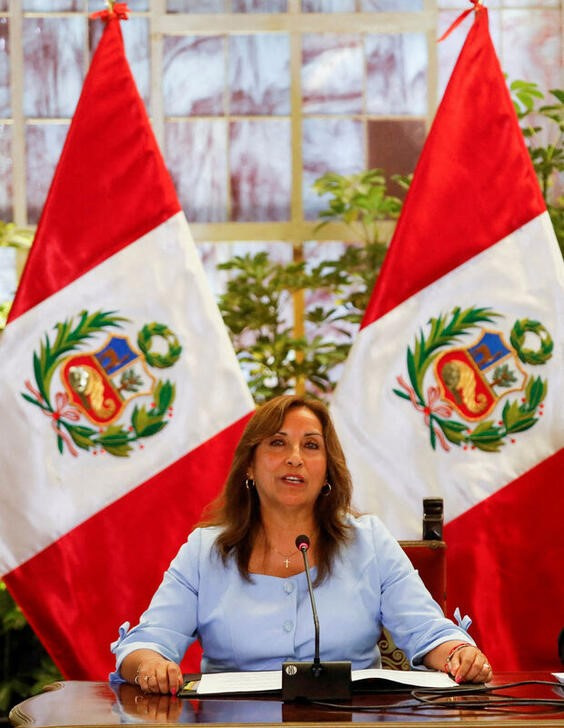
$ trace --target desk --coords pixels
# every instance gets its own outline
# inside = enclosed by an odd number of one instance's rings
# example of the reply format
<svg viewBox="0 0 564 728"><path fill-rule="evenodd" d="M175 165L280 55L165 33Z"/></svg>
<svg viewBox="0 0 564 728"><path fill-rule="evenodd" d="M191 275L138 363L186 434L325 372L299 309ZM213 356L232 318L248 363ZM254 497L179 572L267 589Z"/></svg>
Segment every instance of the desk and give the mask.
<svg viewBox="0 0 564 728"><path fill-rule="evenodd" d="M367 713L359 711L332 712L327 708L310 705L286 704L277 698L208 698L195 700L143 694L135 685L112 686L103 682L68 681L50 685L40 694L24 701L13 708L10 714L11 723L18 728L33 726L44 728L75 726L97 727L133 723L154 727L175 725L233 726L241 728L252 726L280 726L283 722L302 727L340 728L348 725L371 726L375 723L390 722L397 728L406 728L420 722L431 728L443 728L448 725L477 728L481 726L506 728L513 727L564 728L564 711L538 713L538 709L524 708L493 712L487 711L433 708L414 709L409 693L354 695L354 704L377 704L394 705L395 709L385 712ZM564 697L564 690L546 686L526 686L509 691L513 694L522 697ZM554 680L548 672L529 673L499 673L491 684L497 685L524 680Z"/></svg>

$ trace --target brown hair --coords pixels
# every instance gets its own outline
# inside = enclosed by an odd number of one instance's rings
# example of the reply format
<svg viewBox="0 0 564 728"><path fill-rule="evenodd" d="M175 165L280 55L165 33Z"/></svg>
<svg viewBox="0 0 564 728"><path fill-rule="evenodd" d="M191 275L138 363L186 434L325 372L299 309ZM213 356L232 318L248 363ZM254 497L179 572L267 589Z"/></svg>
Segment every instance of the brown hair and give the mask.
<svg viewBox="0 0 564 728"><path fill-rule="evenodd" d="M257 446L263 439L279 431L287 413L292 408L305 407L315 414L321 422L327 456L327 479L331 486L329 496L320 495L315 503L314 514L319 531L317 546L317 572L316 583L320 583L330 572L333 560L339 548L348 538L348 527L346 517L350 509L352 483L343 452L327 408L321 401L292 395L283 395L274 398L259 407L248 422L237 446L229 474L222 492L210 505L200 526L220 526L222 530L216 540L216 545L223 562L233 553L240 573L245 579L250 580L248 566L254 542L261 525L260 504L256 489L246 487L247 474Z"/></svg>

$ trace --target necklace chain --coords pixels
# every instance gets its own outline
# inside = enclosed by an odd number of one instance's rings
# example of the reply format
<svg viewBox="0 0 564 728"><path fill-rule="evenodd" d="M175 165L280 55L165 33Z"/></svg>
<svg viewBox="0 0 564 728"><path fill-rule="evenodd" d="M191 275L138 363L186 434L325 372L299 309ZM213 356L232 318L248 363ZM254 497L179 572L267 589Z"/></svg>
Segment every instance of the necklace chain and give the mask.
<svg viewBox="0 0 564 728"><path fill-rule="evenodd" d="M266 544L268 548L279 556L281 556L283 560L283 563L286 569L289 569L290 561L296 557L300 552L297 548L290 553L291 554L286 554L280 551L276 548L265 538Z"/></svg>
<svg viewBox="0 0 564 728"><path fill-rule="evenodd" d="M297 550L293 553L289 554L285 554L281 552L277 549L274 546L270 545L271 550L283 558L283 562L286 569L289 569L290 561L299 553Z"/></svg>
<svg viewBox="0 0 564 728"><path fill-rule="evenodd" d="M289 562L296 556L301 552L297 549L290 554L285 554L281 552L272 545L267 542L269 548L277 554L283 558L283 562L287 570L289 567Z"/></svg>

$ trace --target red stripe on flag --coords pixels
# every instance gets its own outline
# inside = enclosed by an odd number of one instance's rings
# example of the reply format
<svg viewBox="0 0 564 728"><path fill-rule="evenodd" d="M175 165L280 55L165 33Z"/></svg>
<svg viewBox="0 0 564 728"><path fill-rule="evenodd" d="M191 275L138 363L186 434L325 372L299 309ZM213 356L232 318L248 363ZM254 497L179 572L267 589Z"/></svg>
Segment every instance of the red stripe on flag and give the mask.
<svg viewBox="0 0 564 728"><path fill-rule="evenodd" d="M142 101L137 91L124 53L120 25L117 19L109 22L95 52L49 192L34 241L10 314L11 321L168 219L180 209L173 185L158 148ZM149 194L139 194L139 190L146 190Z"/></svg>
<svg viewBox="0 0 564 728"><path fill-rule="evenodd" d="M433 282L517 229L545 210L545 204L488 31L487 9L481 8L468 35L435 118L416 169L410 189L362 324L366 326ZM472 101L473 114L468 114L468 100Z"/></svg>
<svg viewBox="0 0 564 728"><path fill-rule="evenodd" d="M562 474L564 470L564 449L560 451L446 525L448 583L447 594L455 595L456 603L449 601L449 615L458 606L474 620L470 632L488 656L495 671L525 670L560 670L557 648L557 636L564 627L564 580L561 574L564 557L563 517L564 509L564 492L562 488Z"/></svg>
<svg viewBox="0 0 564 728"><path fill-rule="evenodd" d="M109 645L117 637L119 624L127 620L135 624L162 578L163 573L201 515L203 508L219 491L226 477L237 442L249 417L250 413L119 500L97 513L34 557L4 577L6 584L17 602L23 605L28 621L62 672L73 679L105 680L115 664ZM37 599L37 584L41 589L41 599ZM188 666L197 671L197 664Z"/></svg>

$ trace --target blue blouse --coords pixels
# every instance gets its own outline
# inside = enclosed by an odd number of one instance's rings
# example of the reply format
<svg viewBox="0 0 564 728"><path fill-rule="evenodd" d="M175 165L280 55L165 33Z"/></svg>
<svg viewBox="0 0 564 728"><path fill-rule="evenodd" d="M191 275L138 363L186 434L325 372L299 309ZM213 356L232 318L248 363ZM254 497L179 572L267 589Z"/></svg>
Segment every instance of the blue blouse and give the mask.
<svg viewBox="0 0 564 728"><path fill-rule="evenodd" d="M203 648L201 672L228 671L279 670L284 660L311 661L314 655L314 628L305 572L287 578L256 574L249 583L241 577L233 557L223 564L213 544L220 530L210 527L195 529L172 562L149 606L132 630L127 622L121 626L118 640L112 644L117 670L109 678L120 681L119 666L126 655L139 648L151 649L179 664L188 646L198 638ZM432 598L402 549L376 516L366 515L351 518L351 540L340 552L327 579L314 589L320 626L320 655L322 660L351 660L353 669L381 666L377 643L384 625L415 668L425 654L445 640L472 641L463 629L444 617L442 610Z"/></svg>

